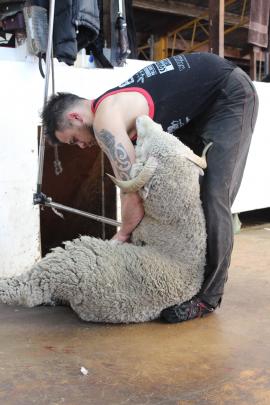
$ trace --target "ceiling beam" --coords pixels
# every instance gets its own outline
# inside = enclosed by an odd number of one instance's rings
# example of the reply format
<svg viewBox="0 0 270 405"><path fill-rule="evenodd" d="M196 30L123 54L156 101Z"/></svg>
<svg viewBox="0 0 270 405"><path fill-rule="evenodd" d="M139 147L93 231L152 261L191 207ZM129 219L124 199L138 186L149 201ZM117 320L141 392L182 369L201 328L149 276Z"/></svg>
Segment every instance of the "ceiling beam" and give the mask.
<svg viewBox="0 0 270 405"><path fill-rule="evenodd" d="M180 52L184 52L190 49L192 46L196 46L196 51L204 52L208 52L208 44L202 44L201 47L199 42L193 42L193 44L191 44L191 41L182 41L181 39L177 39L174 45L174 50ZM245 55L245 57L244 58L241 54L241 49L229 47L229 46L224 48L224 56L229 58L244 59L249 59L249 55ZM173 42L169 37L168 44L169 55L170 57L172 47L173 49Z"/></svg>
<svg viewBox="0 0 270 405"><path fill-rule="evenodd" d="M133 0L133 7L140 9L177 15L186 16L193 18L197 18L204 14L207 14L205 19L208 20L208 12L208 8L180 2L172 0ZM224 19L225 24L232 25L238 24L240 16L236 14L232 13L225 12ZM242 26L248 29L248 23Z"/></svg>
<svg viewBox="0 0 270 405"><path fill-rule="evenodd" d="M180 52L184 52L189 51L194 46L196 47L196 51L204 52L208 52L208 44L206 43L202 44L198 42L193 42L186 40L178 39L174 42L171 38L168 38L167 48L168 50L168 57L172 56L172 50L174 50L174 55ZM242 64L249 64L250 57L249 53L243 56L240 48L234 48L227 45L224 49L224 55L226 58L230 58L241 61ZM141 48L145 50L149 50L149 46L145 44L145 46ZM138 48L140 51L140 47Z"/></svg>

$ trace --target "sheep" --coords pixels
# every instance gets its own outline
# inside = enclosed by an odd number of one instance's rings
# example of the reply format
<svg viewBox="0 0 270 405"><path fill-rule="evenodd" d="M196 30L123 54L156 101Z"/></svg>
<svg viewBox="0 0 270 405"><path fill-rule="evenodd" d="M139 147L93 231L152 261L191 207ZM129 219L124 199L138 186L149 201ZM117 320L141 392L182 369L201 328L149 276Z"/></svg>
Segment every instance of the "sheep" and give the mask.
<svg viewBox="0 0 270 405"><path fill-rule="evenodd" d="M27 272L15 277L0 279L0 303L23 305L30 307L46 304L53 305L59 302L67 303L83 321L114 323L137 323L157 319L164 308L189 300L199 291L203 280L206 251L206 233L205 220L200 199L199 177L206 165L205 154L201 157L196 155L176 137L163 131L161 126L145 115L136 120L138 140L135 148L136 160L132 167L131 180L125 181L113 179L124 193L138 191L143 200L145 216L132 234L131 243L121 243L84 236L65 242L65 247L56 247Z"/></svg>

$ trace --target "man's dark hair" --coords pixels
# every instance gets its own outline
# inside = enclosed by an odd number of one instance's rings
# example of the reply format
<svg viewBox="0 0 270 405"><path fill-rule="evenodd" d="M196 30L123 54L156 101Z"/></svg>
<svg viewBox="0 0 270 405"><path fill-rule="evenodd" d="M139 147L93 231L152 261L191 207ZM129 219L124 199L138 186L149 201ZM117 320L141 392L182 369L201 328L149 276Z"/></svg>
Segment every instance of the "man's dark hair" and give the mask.
<svg viewBox="0 0 270 405"><path fill-rule="evenodd" d="M65 112L80 101L84 99L76 95L69 93L59 92L51 96L45 105L41 114L43 129L45 136L47 137L51 144L60 144L59 140L55 137L55 131L60 131L64 130L67 126L67 124L64 118Z"/></svg>

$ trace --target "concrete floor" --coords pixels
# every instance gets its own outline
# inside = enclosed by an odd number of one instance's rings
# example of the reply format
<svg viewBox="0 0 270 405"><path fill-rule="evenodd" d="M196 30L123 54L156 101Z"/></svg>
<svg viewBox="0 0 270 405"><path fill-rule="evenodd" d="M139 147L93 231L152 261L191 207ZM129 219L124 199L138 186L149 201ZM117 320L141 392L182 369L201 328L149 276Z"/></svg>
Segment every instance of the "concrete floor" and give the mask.
<svg viewBox="0 0 270 405"><path fill-rule="evenodd" d="M245 228L235 237L235 245L230 274L222 307L210 316L181 324L171 325L155 322L145 324L120 326L90 324L80 321L68 307L42 307L29 309L0 305L0 405L57 404L75 405L92 404L133 404L200 405L209 404L270 405L270 223L256 227ZM80 371L81 365L88 369L88 375L84 376Z"/></svg>

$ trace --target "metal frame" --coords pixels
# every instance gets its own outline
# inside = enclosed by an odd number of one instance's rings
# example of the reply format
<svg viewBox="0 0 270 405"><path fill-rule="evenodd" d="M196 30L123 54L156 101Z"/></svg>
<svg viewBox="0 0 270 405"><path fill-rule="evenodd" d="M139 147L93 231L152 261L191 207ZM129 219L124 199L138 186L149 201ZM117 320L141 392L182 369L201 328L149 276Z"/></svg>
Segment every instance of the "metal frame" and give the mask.
<svg viewBox="0 0 270 405"><path fill-rule="evenodd" d="M46 57L46 72L45 76L44 99L44 106L46 103L48 98L48 94L50 74L50 70L52 58L52 52L53 30L54 15L55 5L55 0L50 0L49 17L48 35L48 39ZM41 193L44 163L45 147L45 137L42 128L41 130L39 148L39 156L37 186L37 194ZM34 201L35 203L35 198Z"/></svg>
<svg viewBox="0 0 270 405"><path fill-rule="evenodd" d="M101 158L102 196L102 216L100 216L76 209L57 203L53 202L51 198L42 193L42 182L44 165L45 145L45 138L43 128L41 128L39 147L38 173L37 180L37 190L33 197L33 203L49 207L58 215L63 216L56 210L62 210L89 218L100 222L118 227L122 224L115 220L104 217L105 209L104 176L104 157L102 152ZM50 76L50 70L52 67L52 88L54 93L55 84L54 81L53 56L52 50L53 48L53 28L55 4L55 0L50 0L49 18L48 35L48 40L46 56L46 70L45 77L44 100L44 106L48 99L48 95ZM105 225L102 228L102 237L105 238Z"/></svg>
<svg viewBox="0 0 270 405"><path fill-rule="evenodd" d="M166 40L168 45L165 53L164 49L158 51L157 55L158 57L162 51L165 57L173 56L177 50L177 41L181 41L181 50L187 53L192 52L204 46L209 43L209 28L208 13L204 13L204 14L181 26L175 30L165 35ZM245 13L247 5L247 0L242 0L242 9L241 14L239 18L239 22L224 30L224 36L229 33L245 25L249 22L249 17L245 17ZM148 53L150 52L150 48L151 44L147 44L143 46L138 48L138 55L142 54L146 60L149 60ZM204 33L207 38L203 41L200 42L196 41L196 37L199 31ZM191 30L191 40L189 41L183 38L182 33L187 30ZM238 0L227 0L225 3L225 8L230 5L236 2ZM156 42L156 47L164 47L164 41L160 40ZM155 57L155 46L154 48L154 60L160 59L157 57Z"/></svg>

